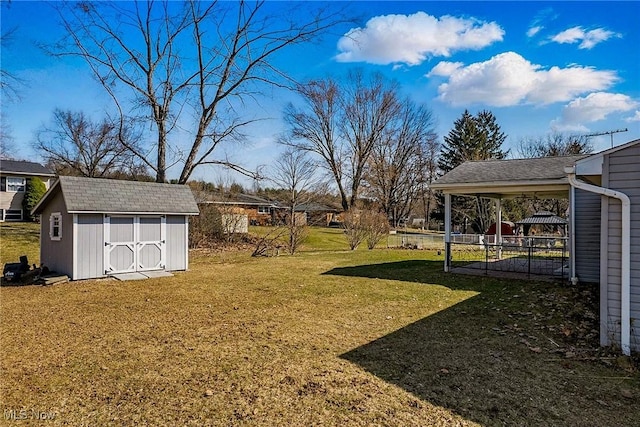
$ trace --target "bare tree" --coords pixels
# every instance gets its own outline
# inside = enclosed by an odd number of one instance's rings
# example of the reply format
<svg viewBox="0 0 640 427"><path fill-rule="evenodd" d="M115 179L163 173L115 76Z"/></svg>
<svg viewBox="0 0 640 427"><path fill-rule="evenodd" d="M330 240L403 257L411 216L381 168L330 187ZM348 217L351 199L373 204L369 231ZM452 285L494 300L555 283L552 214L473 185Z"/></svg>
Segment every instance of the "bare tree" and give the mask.
<svg viewBox="0 0 640 427"><path fill-rule="evenodd" d="M20 99L20 93L19 88L24 82L13 73L8 70L2 65L0 68L0 92L5 102L9 101L14 102ZM8 49L11 45L14 39L14 36L17 30L17 27L4 28L0 34L0 47L3 49ZM5 7L5 2L3 2L3 7Z"/></svg>
<svg viewBox="0 0 640 427"><path fill-rule="evenodd" d="M293 255L306 238L308 230L306 220L302 218L298 208L305 204L311 203L314 199L314 189L317 183L316 166L314 162L308 158L306 151L295 150L289 146L276 161L271 179L276 185L285 190L287 197L287 203L288 213L286 217L286 225L288 233L287 246L289 253Z"/></svg>
<svg viewBox="0 0 640 427"><path fill-rule="evenodd" d="M12 135L12 129L10 124L6 118L4 111L0 109L0 159L11 159L15 158L16 154L16 145L14 139Z"/></svg>
<svg viewBox="0 0 640 427"><path fill-rule="evenodd" d="M16 157L16 145L12 135L12 128L8 121L3 107L9 102L15 102L19 100L20 96L19 88L24 82L6 68L6 65L3 61L0 65L0 92L2 99L0 106L0 159L12 159ZM3 28L0 34L0 48L5 50L11 47L17 27L11 27L9 28ZM10 8L10 2L6 1L2 3L2 8Z"/></svg>
<svg viewBox="0 0 640 427"><path fill-rule="evenodd" d="M570 135L554 132L538 138L525 138L520 140L518 150L519 157L526 158L560 156L583 154L591 153L593 149L588 137L580 135Z"/></svg>
<svg viewBox="0 0 640 427"><path fill-rule="evenodd" d="M299 109L290 104L285 111L285 119L289 126L288 136L282 142L298 149L315 153L323 160L322 164L326 168L338 189L343 209L347 210L354 206L358 198L368 161L375 146L381 143L389 126L400 110L396 84L385 81L381 75L375 74L366 79L361 71L357 71L349 74L346 84L341 84L331 78L316 80L298 86L298 93L304 101L305 105Z"/></svg>
<svg viewBox="0 0 640 427"><path fill-rule="evenodd" d="M285 84L289 79L271 62L274 55L290 46L310 41L340 21L337 14L329 14L324 9L313 10L305 4L306 21L299 20L298 11L292 10L286 13L270 11L265 1L247 2L201 2L192 0L187 2L151 1L137 3L103 2L65 3L57 9L69 39L52 50L55 54L76 56L85 60L94 75L112 98L121 118L134 115L142 125L151 123L156 136L152 148L156 158L148 158L148 151L120 141L155 171L157 182L165 181L169 161L179 161L183 164L178 183L185 183L198 166L206 164L223 165L249 175L251 171L216 155L223 141L241 141L244 137L242 130L256 118L244 118L238 109L248 100L255 102L263 85ZM178 127L190 140L181 148L171 136Z"/></svg>
<svg viewBox="0 0 640 427"><path fill-rule="evenodd" d="M340 119L341 109L341 97L339 84L333 79L329 78L322 80L314 80L297 86L297 92L302 98L305 104L300 110L289 103L283 115L289 127L289 135L281 140L283 144L292 146L297 149L313 153L322 159L320 165L324 167L336 185L340 196L343 209L347 210L350 206L344 179L343 162L347 154L339 136L338 124Z"/></svg>
<svg viewBox="0 0 640 427"><path fill-rule="evenodd" d="M405 99L401 104L400 108L385 132L385 136L379 143L374 145L368 164L366 178L369 195L376 199L394 227L398 227L399 220L408 216L414 204L419 198L421 186L424 174L421 170L425 165L424 154L428 152L429 144L436 140L433 115L427 108L416 104L409 99Z"/></svg>
<svg viewBox="0 0 640 427"><path fill-rule="evenodd" d="M58 173L62 173L90 177L108 177L116 173L140 173L140 165L136 162L134 157L121 141L125 140L127 146L137 147L137 140L128 127L113 123L105 119L99 122L95 122L80 112L63 111L58 109L53 112L52 124L39 130L34 147L36 151L40 152L48 164Z"/></svg>
<svg viewBox="0 0 640 427"><path fill-rule="evenodd" d="M554 132L540 137L536 137L524 138L520 140L518 148L518 154L523 158L546 157L588 154L594 151L588 136L572 134L566 134ZM512 201L508 201L505 205L505 212L515 218L527 216L539 211L550 211L563 217L568 208L568 200L564 199L539 199L535 197L522 197Z"/></svg>
<svg viewBox="0 0 640 427"><path fill-rule="evenodd" d="M419 179L418 185L419 189L419 196L422 202L423 213L424 217L424 226L429 230L429 222L431 215L432 207L437 206L437 201L435 193L431 188L431 184L436 180L439 175L438 162L438 157L441 147L437 138L427 139L427 143L423 146L419 158L422 164L418 167Z"/></svg>
<svg viewBox="0 0 640 427"><path fill-rule="evenodd" d="M380 74L375 74L367 81L361 71L350 73L348 80L353 83L347 87L345 92L344 111L344 118L341 122L342 133L349 147L351 192L349 206L354 206L358 198L359 189L370 157L375 147L384 144L383 139L390 129L401 110L398 98L398 84L386 82Z"/></svg>

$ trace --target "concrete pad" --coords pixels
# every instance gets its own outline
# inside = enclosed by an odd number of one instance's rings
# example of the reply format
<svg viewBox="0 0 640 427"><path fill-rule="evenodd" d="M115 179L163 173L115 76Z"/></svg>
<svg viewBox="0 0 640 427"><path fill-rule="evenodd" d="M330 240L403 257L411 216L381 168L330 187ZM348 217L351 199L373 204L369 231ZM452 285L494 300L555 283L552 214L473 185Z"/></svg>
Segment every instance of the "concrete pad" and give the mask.
<svg viewBox="0 0 640 427"><path fill-rule="evenodd" d="M112 277L116 278L116 279L121 281L138 280L144 280L148 278L148 277L140 273L136 272L131 272L133 273L127 273L113 274Z"/></svg>
<svg viewBox="0 0 640 427"><path fill-rule="evenodd" d="M142 274L149 278L169 277L173 277L173 274L169 272L161 270L156 270L158 271L148 271L140 273Z"/></svg>

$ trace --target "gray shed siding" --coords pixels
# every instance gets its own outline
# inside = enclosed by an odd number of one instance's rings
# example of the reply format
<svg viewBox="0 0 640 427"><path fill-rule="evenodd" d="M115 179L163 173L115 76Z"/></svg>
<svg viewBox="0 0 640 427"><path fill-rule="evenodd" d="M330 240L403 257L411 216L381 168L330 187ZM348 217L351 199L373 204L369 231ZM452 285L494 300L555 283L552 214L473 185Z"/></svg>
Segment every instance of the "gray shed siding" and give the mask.
<svg viewBox="0 0 640 427"><path fill-rule="evenodd" d="M604 157L603 170L603 186L625 193L631 199L631 251L630 255L631 269L631 347L636 351L640 351L640 143L610 154ZM620 335L621 263L621 203L616 199L608 199L603 204L603 219L608 225L608 233L603 233L602 251L606 251L607 255L603 260L602 272L605 276L600 289L606 292L606 327L608 336L604 341L619 343Z"/></svg>
<svg viewBox="0 0 640 427"><path fill-rule="evenodd" d="M166 270L170 271L181 270L186 270L188 267L188 220L187 216L166 215Z"/></svg>
<svg viewBox="0 0 640 427"><path fill-rule="evenodd" d="M74 280L82 279L104 277L104 235L103 214L78 214L76 224L76 273L73 278Z"/></svg>
<svg viewBox="0 0 640 427"><path fill-rule="evenodd" d="M72 277L73 269L73 262L72 258L73 246L73 216L67 213L62 195L59 191L51 201L41 213L41 225L40 229L41 237L40 258L41 262L52 271ZM59 213L61 214L61 240L52 240L49 235L50 229L50 217L52 213Z"/></svg>
<svg viewBox="0 0 640 427"><path fill-rule="evenodd" d="M575 258L576 275L580 282L596 283L600 283L600 237L601 223L600 219L601 203L601 196L597 194L577 189L575 191L575 205L573 209L575 217L575 254L572 254Z"/></svg>

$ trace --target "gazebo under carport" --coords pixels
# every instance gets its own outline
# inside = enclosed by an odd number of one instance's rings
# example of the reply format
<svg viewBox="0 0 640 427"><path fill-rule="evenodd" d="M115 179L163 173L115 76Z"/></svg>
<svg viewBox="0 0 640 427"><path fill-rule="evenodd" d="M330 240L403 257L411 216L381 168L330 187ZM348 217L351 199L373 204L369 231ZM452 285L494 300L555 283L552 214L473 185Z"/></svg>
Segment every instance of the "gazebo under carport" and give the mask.
<svg viewBox="0 0 640 427"><path fill-rule="evenodd" d="M496 208L496 214L495 223L502 223L502 200L524 196L535 197L540 199L559 198L569 199L570 184L565 169L571 166L588 155L566 156L524 159L468 161L460 165L449 172L432 184L430 188L443 192L445 204L445 255L444 271L451 271L452 256L451 247L452 237L451 208L451 200L453 195L466 196L476 196L493 200ZM503 241L500 226L496 231L496 242L499 256Z"/></svg>

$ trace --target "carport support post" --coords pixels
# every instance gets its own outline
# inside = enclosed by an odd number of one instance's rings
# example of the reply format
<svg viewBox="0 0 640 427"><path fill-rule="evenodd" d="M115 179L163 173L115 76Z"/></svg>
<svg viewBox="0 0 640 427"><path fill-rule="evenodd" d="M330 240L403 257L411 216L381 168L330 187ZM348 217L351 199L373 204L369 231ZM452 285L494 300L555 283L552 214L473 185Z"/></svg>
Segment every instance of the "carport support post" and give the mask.
<svg viewBox="0 0 640 427"><path fill-rule="evenodd" d="M451 272L451 196L448 192L444 194L445 204L444 224L445 230L445 251L444 272Z"/></svg>
<svg viewBox="0 0 640 427"><path fill-rule="evenodd" d="M502 239L501 226L502 220L501 203L501 199L495 199L496 213L496 253L497 259L502 259Z"/></svg>

